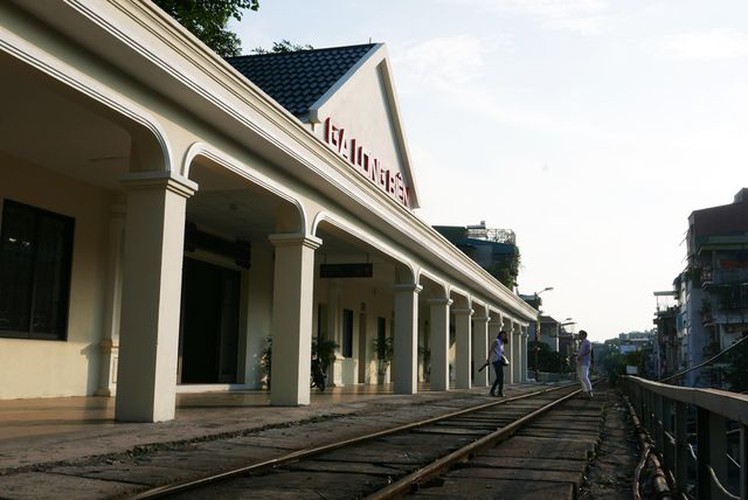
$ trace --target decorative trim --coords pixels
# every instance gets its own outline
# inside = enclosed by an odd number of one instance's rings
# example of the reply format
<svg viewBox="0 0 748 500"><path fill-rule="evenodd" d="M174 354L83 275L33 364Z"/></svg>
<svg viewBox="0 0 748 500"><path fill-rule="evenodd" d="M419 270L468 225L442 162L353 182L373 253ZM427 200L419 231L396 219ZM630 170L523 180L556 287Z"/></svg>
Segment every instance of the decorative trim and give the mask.
<svg viewBox="0 0 748 500"><path fill-rule="evenodd" d="M297 233L279 233L270 235L269 234L268 239L272 245L276 247L301 246L315 250L321 246L323 242L321 239L315 236L309 236Z"/></svg>
<svg viewBox="0 0 748 500"><path fill-rule="evenodd" d="M471 308L456 308L451 311L456 315L459 316L471 316L474 314L474 310Z"/></svg>
<svg viewBox="0 0 748 500"><path fill-rule="evenodd" d="M404 293L409 292L418 294L424 289L421 285L413 283L415 284L397 284L393 286L393 290L397 293Z"/></svg>
<svg viewBox="0 0 748 500"><path fill-rule="evenodd" d="M120 179L125 188L132 191L138 190L159 189L170 191L185 198L193 196L198 190L198 186L195 182L185 178L172 171L148 171L144 172L133 172L125 175Z"/></svg>

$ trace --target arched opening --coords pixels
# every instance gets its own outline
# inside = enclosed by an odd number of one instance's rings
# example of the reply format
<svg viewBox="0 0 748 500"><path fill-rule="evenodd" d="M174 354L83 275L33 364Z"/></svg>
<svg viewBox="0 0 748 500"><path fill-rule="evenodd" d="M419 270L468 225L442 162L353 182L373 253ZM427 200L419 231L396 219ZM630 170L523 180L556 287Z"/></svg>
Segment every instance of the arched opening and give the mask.
<svg viewBox="0 0 748 500"><path fill-rule="evenodd" d="M44 261L54 263L47 278L35 278L28 296L47 297L47 303L19 303L12 298L19 296L18 279L30 282L21 275L25 264L12 263L17 280L4 271L0 272L0 310L31 318L29 325L47 324L44 334L60 342L40 344L34 327L0 328L0 337L22 340L4 344L1 350L16 362L0 372L5 383L0 391L0 397L27 397L101 394L110 396L115 392L119 338L121 267L125 205L122 177L132 171L145 168L165 170L168 164L162 140L143 118L138 122L135 109L126 116L78 88L69 85L5 53L0 53L3 77L0 81L0 95L4 96L0 118L0 230L4 241L16 240L14 217L19 214L39 221L36 244L29 239L28 244L43 250ZM28 370L18 371L12 367L39 364L35 357L44 351L47 369L35 371L30 382ZM8 259L10 248L0 251L0 262ZM39 266L27 261L30 270ZM42 255L35 250L28 255Z"/></svg>
<svg viewBox="0 0 748 500"><path fill-rule="evenodd" d="M189 167L189 178L198 183L201 189L187 201L184 258L178 360L178 382L184 386L206 384L239 385L251 388L268 387L270 365L268 356L271 336L274 250L268 238L278 232L300 232L303 225L302 215L296 205L246 175L241 175L242 170L236 165L222 164L199 153Z"/></svg>
<svg viewBox="0 0 748 500"><path fill-rule="evenodd" d="M393 336L394 332L393 286L397 283L398 268L402 266L388 251L373 240L366 241L366 237L329 219L322 219L317 226L316 235L324 242L316 252L315 273L315 321L314 342L319 346L326 345L335 347L335 355L327 369L330 382L336 385L350 385L355 384L378 385L389 383L392 379Z"/></svg>

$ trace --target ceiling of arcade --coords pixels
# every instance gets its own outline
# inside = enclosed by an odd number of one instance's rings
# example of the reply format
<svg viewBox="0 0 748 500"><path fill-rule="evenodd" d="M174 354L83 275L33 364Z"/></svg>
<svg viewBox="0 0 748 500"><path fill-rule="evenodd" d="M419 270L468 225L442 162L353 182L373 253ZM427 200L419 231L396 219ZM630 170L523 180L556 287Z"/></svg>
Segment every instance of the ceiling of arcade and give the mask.
<svg viewBox="0 0 748 500"><path fill-rule="evenodd" d="M119 189L119 178L128 171L131 144L130 135L121 127L77 102L63 92L62 85L44 79L28 70L23 70L8 55L0 55L0 66L2 70L0 81L0 151L7 154L104 188Z"/></svg>

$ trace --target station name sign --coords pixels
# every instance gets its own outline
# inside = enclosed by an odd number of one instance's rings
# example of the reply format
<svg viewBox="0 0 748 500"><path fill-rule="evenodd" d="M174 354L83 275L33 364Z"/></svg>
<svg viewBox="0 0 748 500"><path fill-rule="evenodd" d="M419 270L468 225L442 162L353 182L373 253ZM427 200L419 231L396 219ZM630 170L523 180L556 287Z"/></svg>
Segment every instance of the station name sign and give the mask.
<svg viewBox="0 0 748 500"><path fill-rule="evenodd" d="M401 172L394 172L384 167L379 159L375 157L361 145L355 137L349 137L344 128L339 125L330 117L325 120L324 140L329 145L340 155L350 163L358 173L405 207L410 208L409 196L410 188L406 185Z"/></svg>

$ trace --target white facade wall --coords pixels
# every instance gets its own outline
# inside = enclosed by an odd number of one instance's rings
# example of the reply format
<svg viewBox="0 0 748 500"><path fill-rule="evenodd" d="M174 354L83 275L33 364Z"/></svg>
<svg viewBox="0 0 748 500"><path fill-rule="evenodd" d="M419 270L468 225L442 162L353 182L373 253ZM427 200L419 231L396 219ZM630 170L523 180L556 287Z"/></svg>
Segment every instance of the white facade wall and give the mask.
<svg viewBox="0 0 748 500"><path fill-rule="evenodd" d="M339 346L336 364L330 368L332 380L335 384L344 386L362 383L372 384L377 382L377 363L374 341L377 335L377 321L380 316L386 320L387 336L391 336L393 307L392 291L369 286L359 279L354 278L349 281L342 278L333 279L317 278L315 284L315 304L325 307L327 318L327 324L321 324L325 338L334 340ZM352 357L344 357L342 352L343 340L343 313L345 309L352 310L353 316ZM315 325L318 324L317 308L315 305ZM375 266L374 272L385 270L379 266ZM362 339L362 328L366 337ZM314 337L319 332L315 328Z"/></svg>
<svg viewBox="0 0 748 500"><path fill-rule="evenodd" d="M106 264L109 216L112 203L111 193L8 156L0 156L0 199L9 199L75 218L67 341L54 341L0 338L0 381L0 399L67 396L93 394L98 385L100 361L100 342L104 336Z"/></svg>

